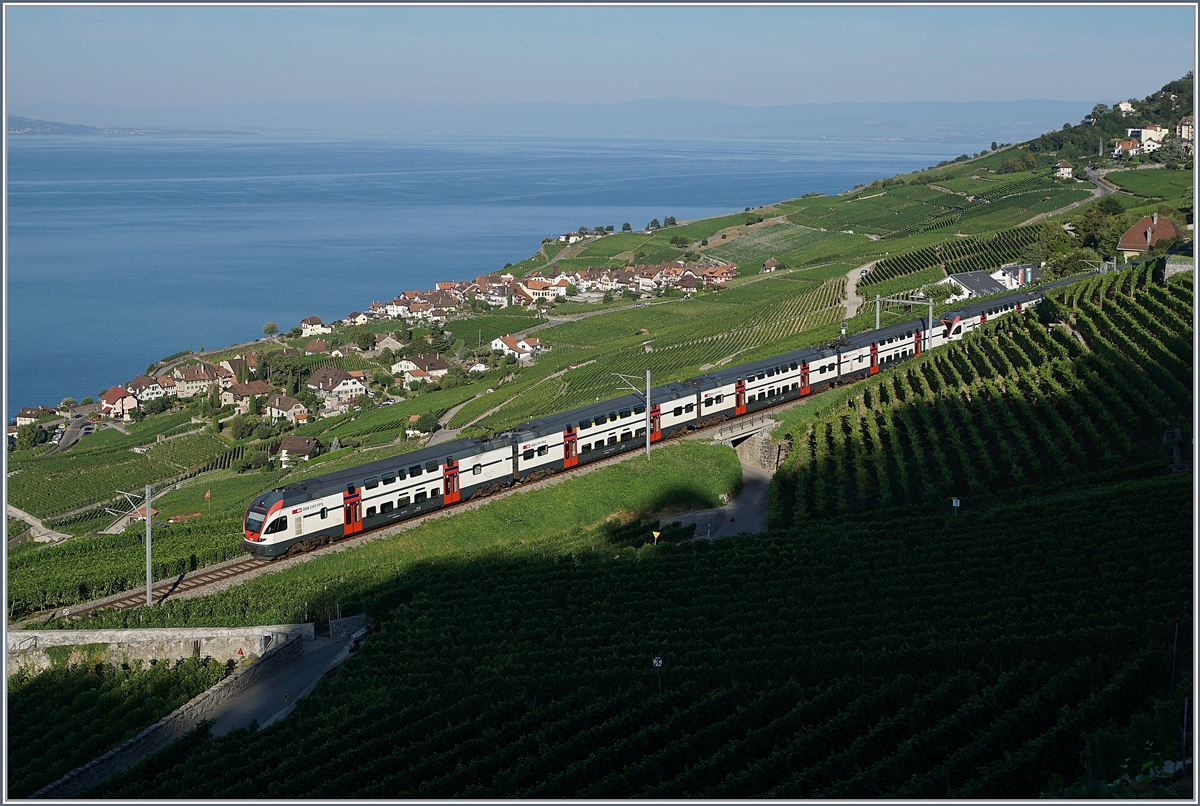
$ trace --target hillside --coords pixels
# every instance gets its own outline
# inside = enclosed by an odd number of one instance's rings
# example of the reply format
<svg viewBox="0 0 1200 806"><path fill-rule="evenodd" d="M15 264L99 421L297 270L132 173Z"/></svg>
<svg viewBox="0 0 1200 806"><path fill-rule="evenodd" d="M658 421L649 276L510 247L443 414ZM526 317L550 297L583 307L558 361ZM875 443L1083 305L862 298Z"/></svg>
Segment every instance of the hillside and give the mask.
<svg viewBox="0 0 1200 806"><path fill-rule="evenodd" d="M1163 245L1144 262L1056 289L1034 311L993 320L964 339L782 412L776 437L791 444L790 458L772 482L768 533L707 541L675 526L653 541L656 517L713 505L737 486L737 462L729 449L686 441L550 488L517 494L341 553L326 554L213 595L50 623L71 628L276 624L365 611L375 627L360 652L317 686L287 721L213 738L201 730L83 795L119 798L619 798L1025 798L1086 792L1178 759L1183 700L1194 700L1192 669L1194 273L1164 279ZM161 516L205 510L154 539L162 578L237 553L238 524L249 496L297 478L411 449L402 436L411 416L427 412L479 434L617 392L612 373L652 372L656 384L834 339L844 318L848 274L864 298L915 291L958 271L1045 260L1047 277L1068 276L1115 254L1116 236L1151 211L1186 223L1193 208L1191 163L1108 174L1126 193L1103 196L1093 183L1051 176L1056 154L1025 143L862 186L838 197L805 196L760 209L643 233L599 237L560 267L674 259L706 253L740 263L744 274L718 291L555 310L604 314L547 323L536 335L553 348L529 368L498 364L480 381L417 393L405 402L304 425L296 432L351 444L298 471L250 468L245 460L278 436L197 434L156 442L191 429L190 412L154 415L128 429L91 436L63 457L17 454L9 492L84 535L101 519L69 510L105 500L116 471L126 484L207 473L161 498ZM137 585L144 557L135 529L126 534L9 552L9 618ZM508 312L478 314L456 327L472 335L534 326ZM1143 793L1191 798L1189 782L1140 780ZM873 304L846 320L850 333L874 327ZM296 382L320 363L307 359L285 367ZM518 269L552 271L553 262L532 259ZM783 265L774 275L756 272L768 257Z"/></svg>

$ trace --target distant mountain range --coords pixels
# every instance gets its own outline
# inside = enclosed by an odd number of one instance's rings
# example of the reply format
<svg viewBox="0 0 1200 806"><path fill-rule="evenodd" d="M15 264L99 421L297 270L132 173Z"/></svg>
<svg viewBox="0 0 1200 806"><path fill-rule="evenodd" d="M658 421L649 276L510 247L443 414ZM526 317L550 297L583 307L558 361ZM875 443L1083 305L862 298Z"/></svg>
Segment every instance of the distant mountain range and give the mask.
<svg viewBox="0 0 1200 806"><path fill-rule="evenodd" d="M176 135L238 135L253 134L253 132L204 129L161 129L142 127L92 126L34 119L10 115L7 119L7 135L153 135L157 134Z"/></svg>
<svg viewBox="0 0 1200 806"><path fill-rule="evenodd" d="M1020 142L1083 119L1092 109L1095 102L1032 100L989 102L911 102L810 104L754 108L701 100L658 99L609 104L534 103L502 104L385 103L376 104L310 103L241 104L208 107L111 109L76 105L41 105L20 110L44 119L110 121L108 126L62 124L9 116L8 133L103 134L138 134L161 133L230 134L232 129L305 133L407 135L500 135L578 137L668 137L674 139L728 138L939 141L944 142ZM42 126L63 127L51 132Z"/></svg>

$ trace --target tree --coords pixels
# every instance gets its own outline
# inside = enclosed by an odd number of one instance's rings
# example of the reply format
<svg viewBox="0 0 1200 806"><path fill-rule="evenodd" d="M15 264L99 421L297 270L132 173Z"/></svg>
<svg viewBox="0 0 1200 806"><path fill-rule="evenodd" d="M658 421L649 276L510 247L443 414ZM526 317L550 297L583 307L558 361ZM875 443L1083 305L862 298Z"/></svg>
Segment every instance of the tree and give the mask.
<svg viewBox="0 0 1200 806"><path fill-rule="evenodd" d="M44 430L39 426L35 424L26 424L18 428L16 441L15 450L29 450L47 441L48 436Z"/></svg>
<svg viewBox="0 0 1200 806"><path fill-rule="evenodd" d="M671 216L666 216L662 225L666 227L673 226L677 223L675 217Z"/></svg>
<svg viewBox="0 0 1200 806"><path fill-rule="evenodd" d="M660 225L657 218L652 219L648 226L648 229L659 229Z"/></svg>
<svg viewBox="0 0 1200 806"><path fill-rule="evenodd" d="M262 331L265 335L270 336L278 333L279 331L277 324L272 321L269 321L263 326Z"/></svg>
<svg viewBox="0 0 1200 806"><path fill-rule="evenodd" d="M272 426L265 422L260 422L254 429L253 434L256 439L262 440L269 439L272 435L274 430Z"/></svg>
<svg viewBox="0 0 1200 806"><path fill-rule="evenodd" d="M382 389L386 389L392 382L392 377L389 373L382 370L377 370L372 373L372 380L376 385Z"/></svg>
<svg viewBox="0 0 1200 806"><path fill-rule="evenodd" d="M1073 246L1071 236L1063 230L1061 225L1047 220L1042 225L1039 231L1037 242L1040 252L1040 259L1049 260L1070 251Z"/></svg>
<svg viewBox="0 0 1200 806"><path fill-rule="evenodd" d="M574 284L568 284L567 291L567 296L575 296L578 294L578 290Z"/></svg>
<svg viewBox="0 0 1200 806"><path fill-rule="evenodd" d="M94 403L94 400L90 397L86 397L81 401L81 405L90 405Z"/></svg>
<svg viewBox="0 0 1200 806"><path fill-rule="evenodd" d="M355 339L357 346L364 351L369 351L374 349L375 345L375 338L373 333L360 330Z"/></svg>
<svg viewBox="0 0 1200 806"><path fill-rule="evenodd" d="M148 376L153 377L153 373L158 368L158 362L148 365L144 374Z"/></svg>
<svg viewBox="0 0 1200 806"><path fill-rule="evenodd" d="M632 230L631 224L629 222L625 222L622 226L621 232L631 232Z"/></svg>
<svg viewBox="0 0 1200 806"><path fill-rule="evenodd" d="M235 416L228 421L230 435L236 440L246 439L252 435L256 427L256 423L245 417L239 414Z"/></svg>
<svg viewBox="0 0 1200 806"><path fill-rule="evenodd" d="M610 233L614 231L614 226L612 225L606 225L605 227L605 231Z"/></svg>
<svg viewBox="0 0 1200 806"><path fill-rule="evenodd" d="M236 366L235 375L235 382L245 384L249 379L249 367L245 360L241 360Z"/></svg>
<svg viewBox="0 0 1200 806"><path fill-rule="evenodd" d="M385 346L381 351L378 357L379 362L385 367L390 369L393 364L396 363L396 358L391 348Z"/></svg>
<svg viewBox="0 0 1200 806"><path fill-rule="evenodd" d="M437 425L437 417L431 412L426 412L420 416L414 425L415 430L425 433L432 433Z"/></svg>
<svg viewBox="0 0 1200 806"><path fill-rule="evenodd" d="M584 235L588 234L588 228L585 226L581 226L578 230L578 234Z"/></svg>
<svg viewBox="0 0 1200 806"><path fill-rule="evenodd" d="M998 147L998 143L996 141L992 141L991 146L991 151L995 151Z"/></svg>
<svg viewBox="0 0 1200 806"><path fill-rule="evenodd" d="M605 303L610 303L614 300L611 291L606 291L603 296L602 301Z"/></svg>
<svg viewBox="0 0 1200 806"><path fill-rule="evenodd" d="M59 405L59 409L69 409L74 407L79 404L74 399L70 397L66 397L62 399Z"/></svg>
<svg viewBox="0 0 1200 806"><path fill-rule="evenodd" d="M1092 266L1086 261L1098 262L1101 258L1097 252L1089 248L1079 248L1065 253L1048 262L1044 270L1044 276L1048 279L1054 279L1092 270Z"/></svg>

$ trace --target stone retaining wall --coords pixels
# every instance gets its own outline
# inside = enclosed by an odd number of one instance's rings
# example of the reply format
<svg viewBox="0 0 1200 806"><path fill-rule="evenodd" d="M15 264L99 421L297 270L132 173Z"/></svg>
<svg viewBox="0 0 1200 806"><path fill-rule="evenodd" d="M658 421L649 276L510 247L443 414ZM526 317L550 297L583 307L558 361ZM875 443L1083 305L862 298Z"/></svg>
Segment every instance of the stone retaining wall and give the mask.
<svg viewBox="0 0 1200 806"><path fill-rule="evenodd" d="M259 659L236 671L136 736L96 759L72 771L33 794L32 798L69 798L81 788L98 783L119 772L132 766L186 733L200 723L217 706L243 691L264 677L299 658L303 653L303 641L300 633L289 633L283 642L270 649ZM304 627L312 625L284 625Z"/></svg>
<svg viewBox="0 0 1200 806"><path fill-rule="evenodd" d="M116 666L153 660L177 661L192 656L210 656L221 662L261 656L280 643L284 635L295 635L310 641L314 638L314 624L293 624L240 628L156 628L121 630L36 630L8 632L6 637L8 674L24 668L35 674L56 663L110 663Z"/></svg>
<svg viewBox="0 0 1200 806"><path fill-rule="evenodd" d="M366 625L366 617L364 613L359 615L340 619L330 620L330 636L332 641L336 642L350 638L353 634Z"/></svg>

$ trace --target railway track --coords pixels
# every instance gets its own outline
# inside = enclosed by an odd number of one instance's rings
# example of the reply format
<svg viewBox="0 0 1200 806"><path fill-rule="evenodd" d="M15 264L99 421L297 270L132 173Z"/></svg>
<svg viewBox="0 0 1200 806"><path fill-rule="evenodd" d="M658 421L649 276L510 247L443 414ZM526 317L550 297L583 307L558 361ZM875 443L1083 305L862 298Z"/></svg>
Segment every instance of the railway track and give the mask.
<svg viewBox="0 0 1200 806"><path fill-rule="evenodd" d="M493 495L473 499L425 514L360 536L331 543L309 551L285 555L274 560L245 556L184 574L172 579L152 584L151 595L155 606L170 598L178 599L201 595L209 588L227 587L243 577L249 578L267 570L281 570L322 554L350 549L368 542L392 536L423 523L427 519L450 516L511 495L560 483L568 479L642 455L640 450L620 454L579 467L558 472L544 478L520 484ZM49 621L77 616L108 608L120 610L146 606L145 586L103 599L33 615L10 625L10 629L34 628ZM683 435L681 439L721 438L721 432L734 423L730 421L714 424ZM810 398L803 398L772 407L755 417L764 417L802 404Z"/></svg>

